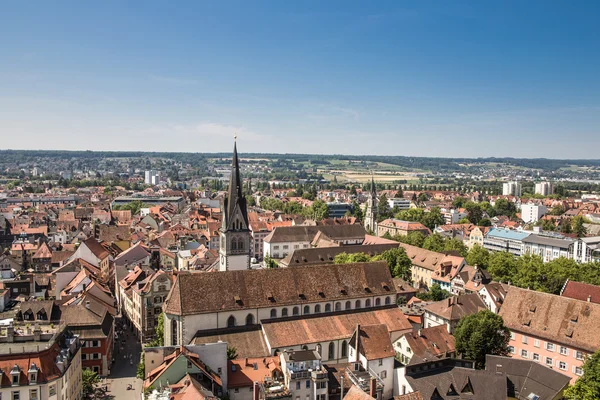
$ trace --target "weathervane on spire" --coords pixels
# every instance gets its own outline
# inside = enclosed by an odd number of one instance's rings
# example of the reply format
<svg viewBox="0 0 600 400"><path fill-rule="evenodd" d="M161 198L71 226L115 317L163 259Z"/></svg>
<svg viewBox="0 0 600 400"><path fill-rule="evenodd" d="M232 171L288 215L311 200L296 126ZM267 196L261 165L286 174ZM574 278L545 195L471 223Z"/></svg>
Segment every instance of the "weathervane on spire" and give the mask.
<svg viewBox="0 0 600 400"><path fill-rule="evenodd" d="M234 135L234 139L236 142L237 138L237 133L235 133Z"/></svg>

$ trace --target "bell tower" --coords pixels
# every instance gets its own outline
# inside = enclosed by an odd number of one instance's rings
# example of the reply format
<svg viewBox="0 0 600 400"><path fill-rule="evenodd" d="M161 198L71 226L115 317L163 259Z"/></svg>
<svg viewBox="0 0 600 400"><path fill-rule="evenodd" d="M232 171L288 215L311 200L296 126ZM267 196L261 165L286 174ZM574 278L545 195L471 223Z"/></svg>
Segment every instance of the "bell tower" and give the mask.
<svg viewBox="0 0 600 400"><path fill-rule="evenodd" d="M222 215L222 225L220 229L219 271L250 269L251 237L248 219L246 200L242 191L242 182L239 169L239 165L236 142L234 142L231 176L227 195L223 202Z"/></svg>
<svg viewBox="0 0 600 400"><path fill-rule="evenodd" d="M372 178L371 185L369 196L367 202L367 206L365 212L364 222L364 226L367 231L372 231L376 237L377 235L377 220L378 208L377 201L376 189L373 176Z"/></svg>

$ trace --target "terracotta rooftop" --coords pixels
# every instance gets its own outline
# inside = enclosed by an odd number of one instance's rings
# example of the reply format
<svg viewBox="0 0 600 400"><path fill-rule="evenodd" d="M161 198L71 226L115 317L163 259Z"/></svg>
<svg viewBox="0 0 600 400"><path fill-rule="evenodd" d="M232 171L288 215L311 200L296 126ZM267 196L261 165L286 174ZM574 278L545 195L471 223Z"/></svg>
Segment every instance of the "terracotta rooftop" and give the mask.
<svg viewBox="0 0 600 400"><path fill-rule="evenodd" d="M336 264L309 266L301 268L285 268L235 271L226 271L218 273L201 273L179 274L175 283L165 302L165 312L177 315L185 315L232 310L290 305L349 299L371 296L391 295L395 293L392 278L385 262L372 262L370 263Z"/></svg>
<svg viewBox="0 0 600 400"><path fill-rule="evenodd" d="M600 304L593 303L556 295L518 288L512 286L507 294L499 314L504 320L505 325L512 330L582 350L593 353L600 347Z"/></svg>
<svg viewBox="0 0 600 400"><path fill-rule="evenodd" d="M441 317L450 321L456 321L468 315L474 314L487 308L485 304L478 293L473 293L450 297L444 300L438 301L425 306L425 310L433 314Z"/></svg>
<svg viewBox="0 0 600 400"><path fill-rule="evenodd" d="M567 280L561 292L561 296L567 297L578 300L589 301L593 303L600 304L600 286L597 286L585 283Z"/></svg>
<svg viewBox="0 0 600 400"><path fill-rule="evenodd" d="M387 326L383 324L360 326L359 341L359 353L365 356L366 360L372 360L386 358L395 356L395 352L390 339L390 335ZM356 343L357 330L355 330L353 335L350 340L351 344Z"/></svg>

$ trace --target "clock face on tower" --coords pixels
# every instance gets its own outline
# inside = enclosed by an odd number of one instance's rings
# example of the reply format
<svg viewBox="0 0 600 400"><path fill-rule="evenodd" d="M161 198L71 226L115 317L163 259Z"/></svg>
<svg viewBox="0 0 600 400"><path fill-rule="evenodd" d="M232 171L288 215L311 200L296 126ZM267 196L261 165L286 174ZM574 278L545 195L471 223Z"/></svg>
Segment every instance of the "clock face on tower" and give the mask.
<svg viewBox="0 0 600 400"><path fill-rule="evenodd" d="M224 255L219 256L221 257L221 263L223 264L225 262L225 258Z"/></svg>

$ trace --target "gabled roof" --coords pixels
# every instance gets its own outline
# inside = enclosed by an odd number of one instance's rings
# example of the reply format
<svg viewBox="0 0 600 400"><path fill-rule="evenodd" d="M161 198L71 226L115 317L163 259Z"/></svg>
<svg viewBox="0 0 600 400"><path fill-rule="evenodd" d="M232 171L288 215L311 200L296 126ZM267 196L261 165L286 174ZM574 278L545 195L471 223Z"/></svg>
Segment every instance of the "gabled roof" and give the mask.
<svg viewBox="0 0 600 400"><path fill-rule="evenodd" d="M436 357L445 357L456 351L454 336L449 333L445 325L439 325L434 327L425 328L405 334L404 336L414 355L422 359L426 357L426 355L432 355Z"/></svg>
<svg viewBox="0 0 600 400"><path fill-rule="evenodd" d="M370 395L366 393L356 385L353 385L346 393L343 398L343 400L370 400L374 399Z"/></svg>
<svg viewBox="0 0 600 400"><path fill-rule="evenodd" d="M556 295L518 288L511 285L499 314L504 320L505 325L510 329L519 332L592 353L600 349L600 304L593 303Z"/></svg>
<svg viewBox="0 0 600 400"><path fill-rule="evenodd" d="M343 253L351 254L360 253L364 253L370 256L376 255L388 250L400 247L398 242L388 244L366 245L338 246L336 247L318 248L296 249L282 260L280 264L290 267L310 265L312 264L333 263L336 255Z"/></svg>
<svg viewBox="0 0 600 400"><path fill-rule="evenodd" d="M392 278L385 262L366 263L317 265L300 268L286 268L251 270L227 271L216 273L193 273L179 274L171 291L166 299L164 309L167 314L184 315L253 308L289 305L366 297L365 296L391 295L395 293Z"/></svg>
<svg viewBox="0 0 600 400"><path fill-rule="evenodd" d="M48 246L44 241L32 257L34 259L51 259L52 257L52 252Z"/></svg>
<svg viewBox="0 0 600 400"><path fill-rule="evenodd" d="M364 355L367 360L372 360L386 358L395 356L395 352L390 339L390 334L386 325L380 324L376 325L358 326L358 330L355 330L350 340L350 345L355 347L357 333L358 335L358 352L363 355Z"/></svg>
<svg viewBox="0 0 600 400"><path fill-rule="evenodd" d="M474 314L487 308L485 304L478 293L473 293L450 297L447 299L432 303L424 307L426 311L450 321L455 321L459 320L465 316Z"/></svg>
<svg viewBox="0 0 600 400"><path fill-rule="evenodd" d="M91 238L84 241L83 244L87 246L88 248L98 259L103 260L107 257L109 256L109 254L107 250L95 239Z"/></svg>
<svg viewBox="0 0 600 400"><path fill-rule="evenodd" d="M490 355L486 355L486 361L485 370L496 374L501 373L506 374L509 384L508 398L531 399L530 394L537 395L539 399L555 399L569 385L571 378L557 371L532 360Z"/></svg>
<svg viewBox="0 0 600 400"><path fill-rule="evenodd" d="M589 301L593 303L600 304L600 286L597 286L585 283L567 280L561 292L561 296L584 301Z"/></svg>

